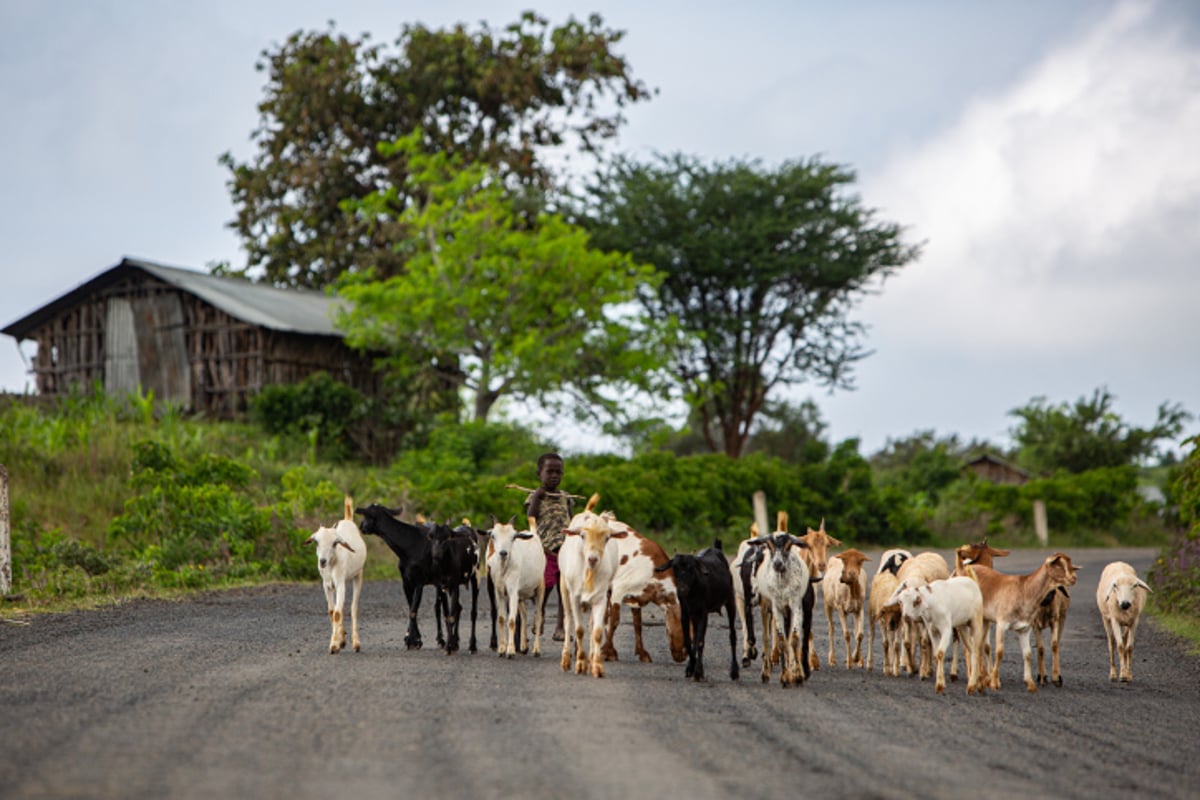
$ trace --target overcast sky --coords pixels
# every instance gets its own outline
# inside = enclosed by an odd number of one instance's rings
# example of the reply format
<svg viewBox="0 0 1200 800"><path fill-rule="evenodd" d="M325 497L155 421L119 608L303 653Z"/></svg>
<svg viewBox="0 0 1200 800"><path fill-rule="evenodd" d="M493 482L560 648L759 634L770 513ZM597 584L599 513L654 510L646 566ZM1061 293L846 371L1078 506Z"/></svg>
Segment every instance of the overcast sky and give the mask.
<svg viewBox="0 0 1200 800"><path fill-rule="evenodd" d="M594 12L628 35L619 47L637 77L660 93L632 111L616 147L638 156L681 151L709 160L758 158L767 166L814 155L855 169L862 201L924 243L924 254L858 307L874 354L857 368L857 390L833 394L803 385L792 396L817 400L834 441L857 435L866 454L921 429L1008 444L1014 409L1039 396L1068 403L1105 386L1117 397L1116 412L1136 426L1150 426L1164 400L1200 413L1200 4L1184 0L1163 2L1078 0L983 2L632 2L596 0L590 4L483 2L143 2L135 0L0 1L0 323L8 325L128 256L199 269L215 262L246 263L237 238L225 225L235 216L219 154L248 159L265 77L254 69L260 53L297 31L327 28L391 43L405 22L504 26L530 7L557 23ZM19 392L32 383L25 367L35 348L0 336L0 389Z"/></svg>

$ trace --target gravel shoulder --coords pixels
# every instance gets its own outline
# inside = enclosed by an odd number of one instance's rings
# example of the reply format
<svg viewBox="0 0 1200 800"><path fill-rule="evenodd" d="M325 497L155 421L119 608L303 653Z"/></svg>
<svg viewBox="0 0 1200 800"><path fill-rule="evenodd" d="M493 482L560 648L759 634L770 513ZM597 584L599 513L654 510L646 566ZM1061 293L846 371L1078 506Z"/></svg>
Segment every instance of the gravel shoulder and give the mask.
<svg viewBox="0 0 1200 800"><path fill-rule="evenodd" d="M616 642L622 656L603 681L561 672L558 643L544 642L546 656L504 660L488 650L487 600L480 592L479 653L447 656L435 648L430 597L420 619L425 649L403 649L406 609L398 580L367 583L361 609L362 652L330 656L323 594L318 585L277 585L206 594L180 601L137 601L103 610L32 617L29 625L0 624L0 797L200 798L217 796L324 797L336 792L358 797L612 797L767 798L788 794L869 797L1021 797L1093 798L1100 793L1145 797L1197 797L1200 776L1200 659L1186 654L1186 644L1144 621L1135 650L1134 684L1110 684L1105 639L1094 600L1096 580L1108 560L1128 560L1144 575L1157 550L1072 550L1082 567L1063 641L1063 685L1029 694L1022 688L1020 648L1010 634L1002 667L1003 689L970 699L960 681L938 697L931 682L823 665L805 686L794 690L760 682L758 661L730 682L727 624L713 616L706 649L707 683L695 684L670 660L658 610L647 611L646 642L655 663L632 661L632 632L627 611ZM1033 570L1047 551L1018 551L996 566L1013 573ZM828 650L824 615L819 610L814 625L818 653Z"/></svg>

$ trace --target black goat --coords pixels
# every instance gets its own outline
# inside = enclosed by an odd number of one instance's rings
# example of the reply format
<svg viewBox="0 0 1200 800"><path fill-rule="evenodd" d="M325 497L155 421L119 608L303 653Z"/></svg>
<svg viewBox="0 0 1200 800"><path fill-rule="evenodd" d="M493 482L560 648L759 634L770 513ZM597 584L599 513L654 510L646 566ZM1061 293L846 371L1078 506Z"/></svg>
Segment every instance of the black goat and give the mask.
<svg viewBox="0 0 1200 800"><path fill-rule="evenodd" d="M731 571L718 539L712 548L706 548L695 555L677 554L665 564L655 568L656 573L673 570L681 611L684 645L688 658L685 675L697 681L704 681L703 654L709 613L724 610L728 618L731 655L730 676L732 680L739 680L739 668L737 659L734 588Z"/></svg>
<svg viewBox="0 0 1200 800"><path fill-rule="evenodd" d="M434 525L429 533L432 543L432 572L435 584L439 589L437 602L441 604L446 624L446 652L450 654L458 650L460 645L459 624L462 609L459 596L460 587L466 583L471 592L471 631L468 650L472 653L477 651L476 627L478 592L479 537L477 531L465 521L454 529L446 525Z"/></svg>
<svg viewBox="0 0 1200 800"><path fill-rule="evenodd" d="M424 586L432 583L439 594L434 603L437 622L437 643L444 647L441 625L441 614L445 604L433 570L431 527L408 523L395 518L403 509L390 509L380 504L372 504L365 507L355 509L355 513L363 517L363 523L359 526L362 533L380 536L398 558L398 569L402 577L402 586L409 608L409 624L404 640L407 649L421 649L422 641L417 621Z"/></svg>

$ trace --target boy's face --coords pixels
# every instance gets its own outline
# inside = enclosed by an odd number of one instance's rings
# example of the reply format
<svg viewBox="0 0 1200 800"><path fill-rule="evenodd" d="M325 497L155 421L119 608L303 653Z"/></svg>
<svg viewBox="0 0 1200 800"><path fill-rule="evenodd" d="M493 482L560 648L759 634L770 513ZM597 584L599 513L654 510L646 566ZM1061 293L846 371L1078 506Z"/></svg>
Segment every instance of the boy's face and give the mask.
<svg viewBox="0 0 1200 800"><path fill-rule="evenodd" d="M555 459L550 459L544 462L539 472L539 477L545 487L552 490L557 489L562 479L564 470L564 465L562 461Z"/></svg>

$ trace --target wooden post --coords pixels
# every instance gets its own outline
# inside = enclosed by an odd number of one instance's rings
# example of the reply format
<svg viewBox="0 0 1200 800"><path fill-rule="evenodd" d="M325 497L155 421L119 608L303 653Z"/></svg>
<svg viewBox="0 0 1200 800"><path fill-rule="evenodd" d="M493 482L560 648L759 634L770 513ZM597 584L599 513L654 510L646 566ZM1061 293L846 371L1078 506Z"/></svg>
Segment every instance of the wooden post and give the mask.
<svg viewBox="0 0 1200 800"><path fill-rule="evenodd" d="M8 474L6 467L0 463L0 596L8 595L11 590L11 549Z"/></svg>
<svg viewBox="0 0 1200 800"><path fill-rule="evenodd" d="M752 498L754 514L754 519L757 524L760 535L765 535L771 533L774 529L767 526L767 510L765 492L761 490L754 492Z"/></svg>
<svg viewBox="0 0 1200 800"><path fill-rule="evenodd" d="M1039 499L1033 501L1034 523L1036 536L1041 546L1046 547L1048 544L1048 527L1045 503Z"/></svg>

